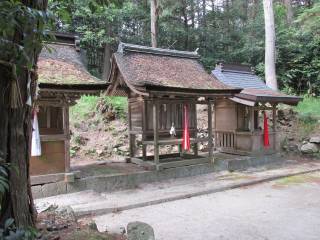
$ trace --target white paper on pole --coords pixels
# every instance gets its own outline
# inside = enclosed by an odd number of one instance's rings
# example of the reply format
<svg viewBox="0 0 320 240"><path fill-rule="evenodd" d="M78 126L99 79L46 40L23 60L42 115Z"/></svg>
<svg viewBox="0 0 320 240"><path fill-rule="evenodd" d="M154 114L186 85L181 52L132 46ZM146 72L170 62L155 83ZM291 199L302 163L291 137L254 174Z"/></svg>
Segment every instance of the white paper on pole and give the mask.
<svg viewBox="0 0 320 240"><path fill-rule="evenodd" d="M39 130L38 122L37 113L34 114L33 125L32 137L31 152L31 156L41 156L41 144Z"/></svg>

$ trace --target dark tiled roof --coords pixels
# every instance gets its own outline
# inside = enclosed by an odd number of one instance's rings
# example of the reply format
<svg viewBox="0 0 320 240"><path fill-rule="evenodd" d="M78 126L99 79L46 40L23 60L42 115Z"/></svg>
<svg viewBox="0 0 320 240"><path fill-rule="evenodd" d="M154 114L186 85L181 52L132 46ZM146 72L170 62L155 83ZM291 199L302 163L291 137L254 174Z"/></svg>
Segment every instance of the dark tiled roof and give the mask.
<svg viewBox="0 0 320 240"><path fill-rule="evenodd" d="M221 69L216 69L212 71L212 74L222 82L230 86L242 88L247 89L245 88L256 89L269 89L261 78L256 75L249 72L230 71L224 70L226 71L221 71Z"/></svg>
<svg viewBox="0 0 320 240"><path fill-rule="evenodd" d="M271 102L275 103L277 102L282 103L295 104L299 102L301 98L294 96L290 96L285 94L278 91L274 91L265 84L263 80L252 72L248 66L238 65L240 66L232 65L219 65L212 71L212 75L216 77L219 81L230 86L236 87L243 88L240 94L237 95L237 97L258 102Z"/></svg>
<svg viewBox="0 0 320 240"><path fill-rule="evenodd" d="M194 52L188 52L154 48L132 45L131 44L129 49L127 44L123 46L120 45L118 52L114 54L114 61L123 77L126 82L135 87L162 87L180 89L197 90L215 91L218 90L235 91L240 92L232 86L228 86L223 83L218 81L211 75L207 73L203 67L198 61L198 55Z"/></svg>

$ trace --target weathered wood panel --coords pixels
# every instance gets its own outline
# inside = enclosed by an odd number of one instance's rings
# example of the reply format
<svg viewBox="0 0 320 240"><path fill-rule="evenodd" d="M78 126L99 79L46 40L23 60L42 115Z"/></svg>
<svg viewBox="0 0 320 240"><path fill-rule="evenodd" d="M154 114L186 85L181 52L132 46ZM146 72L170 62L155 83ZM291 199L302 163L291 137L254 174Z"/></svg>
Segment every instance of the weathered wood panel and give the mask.
<svg viewBox="0 0 320 240"><path fill-rule="evenodd" d="M56 173L60 173L65 171L65 145L64 141L52 141L48 142L41 142L42 154L40 157L31 157L30 166L30 174L33 175L40 175Z"/></svg>
<svg viewBox="0 0 320 240"><path fill-rule="evenodd" d="M181 133L183 126L183 107L184 103L177 103L172 100L172 103L163 103L159 104L159 117L158 119L159 133L169 133L172 123L175 126L177 134ZM186 103L188 108L189 122L189 129L196 130L196 105L193 103ZM146 113L147 117L146 124L146 133L153 131L153 120L152 101L147 101L146 108Z"/></svg>
<svg viewBox="0 0 320 240"><path fill-rule="evenodd" d="M215 103L215 117L216 122L215 124L216 130L222 131L227 130L227 131L232 130L236 130L237 128L237 117L236 104L233 102L227 99L217 99Z"/></svg>
<svg viewBox="0 0 320 240"><path fill-rule="evenodd" d="M142 112L143 102L139 101L130 101L129 103L131 123L131 130L142 130Z"/></svg>

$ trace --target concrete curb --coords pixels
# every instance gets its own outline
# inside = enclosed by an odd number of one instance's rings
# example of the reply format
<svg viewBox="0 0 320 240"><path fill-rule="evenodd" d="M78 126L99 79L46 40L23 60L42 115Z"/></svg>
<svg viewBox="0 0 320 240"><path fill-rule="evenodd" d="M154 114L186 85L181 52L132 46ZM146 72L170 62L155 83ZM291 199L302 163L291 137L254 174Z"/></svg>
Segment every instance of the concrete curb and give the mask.
<svg viewBox="0 0 320 240"><path fill-rule="evenodd" d="M308 170L276 175L255 180L245 181L235 184L229 184L226 186L211 189L184 194L166 198L149 201L145 202L141 202L136 204L131 204L118 207L104 208L92 210L80 210L74 209L76 217L94 216L113 213L143 207L160 204L162 203L185 199L203 195L220 192L238 188L243 187L250 186L279 179L293 176L306 174L314 172L320 171L320 167L316 169Z"/></svg>
<svg viewBox="0 0 320 240"><path fill-rule="evenodd" d="M45 184L32 186L33 197L36 199L62 194L72 193L91 189L97 192L110 192L134 188L140 184L145 183L158 182L164 180L189 177L221 171L230 170L228 171L244 170L253 167L266 166L272 164L283 163L283 160L279 156L275 155L270 156L258 157L241 157L225 160L215 160L214 164L211 163L194 165L167 169L160 171L141 171L128 174L121 173L117 174L93 176L77 179L73 182L69 182L61 181Z"/></svg>

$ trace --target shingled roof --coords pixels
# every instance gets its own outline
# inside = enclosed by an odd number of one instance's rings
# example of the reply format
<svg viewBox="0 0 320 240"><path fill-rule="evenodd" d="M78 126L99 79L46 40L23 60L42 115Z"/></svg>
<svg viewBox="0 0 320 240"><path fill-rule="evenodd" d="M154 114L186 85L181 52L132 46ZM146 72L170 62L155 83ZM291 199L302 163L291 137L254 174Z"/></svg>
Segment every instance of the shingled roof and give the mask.
<svg viewBox="0 0 320 240"><path fill-rule="evenodd" d="M282 103L291 104L297 104L301 99L300 97L292 96L287 95L278 91L275 91L268 87L263 80L252 71L250 66L246 65L232 64L228 64L222 63L217 65L215 69L212 71L212 75L217 78L220 82L228 85L229 86L243 88L243 89L240 93L235 96L239 98L256 102Z"/></svg>
<svg viewBox="0 0 320 240"><path fill-rule="evenodd" d="M40 54L38 62L39 86L41 88L71 89L83 90L106 89L107 84L93 76L86 70L81 58L79 48L76 44L77 39L74 35L66 34L57 34L54 42L47 43L46 48L43 48Z"/></svg>
<svg viewBox="0 0 320 240"><path fill-rule="evenodd" d="M109 80L111 84L109 91L119 86L115 84L116 73L120 73L123 83L132 90L143 95L148 95L150 91L169 91L188 92L188 94L194 94L201 93L205 94L230 93L239 93L241 89L230 86L218 81L212 76L208 74L199 62L199 55L195 52L180 51L174 50L155 48L129 44L121 43L117 52L113 54L112 65L112 73Z"/></svg>

